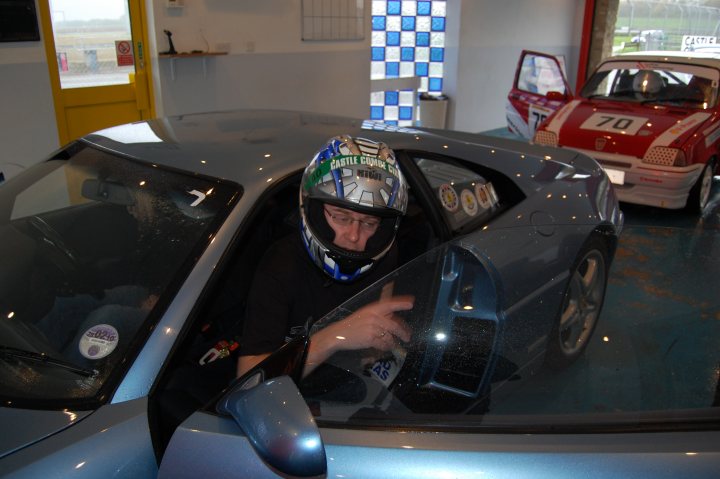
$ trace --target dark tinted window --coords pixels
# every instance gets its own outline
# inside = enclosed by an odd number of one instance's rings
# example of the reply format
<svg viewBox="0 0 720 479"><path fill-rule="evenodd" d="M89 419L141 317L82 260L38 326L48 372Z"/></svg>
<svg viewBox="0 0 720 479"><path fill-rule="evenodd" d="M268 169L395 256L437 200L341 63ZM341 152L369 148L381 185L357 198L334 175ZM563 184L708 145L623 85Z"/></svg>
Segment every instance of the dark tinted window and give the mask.
<svg viewBox="0 0 720 479"><path fill-rule="evenodd" d="M212 237L240 193L236 187L213 179L191 176L142 163L125 160L91 148L79 148L65 160L52 160L38 165L8 181L0 189L0 254L3 258L3 267L0 271L0 346L5 348L0 369L0 394L22 407L22 399L86 398L95 395L117 367L123 365L132 354L132 346L142 343L140 336L150 327L147 321L164 304ZM19 352L40 353L88 371L86 376L64 367L21 357Z"/></svg>

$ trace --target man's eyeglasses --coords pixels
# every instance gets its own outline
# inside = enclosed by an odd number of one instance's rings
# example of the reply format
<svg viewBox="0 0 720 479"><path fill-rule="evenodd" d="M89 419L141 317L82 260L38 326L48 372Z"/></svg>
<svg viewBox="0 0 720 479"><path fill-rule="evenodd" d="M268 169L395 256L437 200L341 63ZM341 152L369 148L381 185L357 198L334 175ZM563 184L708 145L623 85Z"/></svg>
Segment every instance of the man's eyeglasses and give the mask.
<svg viewBox="0 0 720 479"><path fill-rule="evenodd" d="M380 224L380 220L376 219L356 219L341 213L334 213L324 207L325 214L326 213L336 225L344 228L351 226L353 222L358 222L361 229L370 232L375 232L378 228Z"/></svg>

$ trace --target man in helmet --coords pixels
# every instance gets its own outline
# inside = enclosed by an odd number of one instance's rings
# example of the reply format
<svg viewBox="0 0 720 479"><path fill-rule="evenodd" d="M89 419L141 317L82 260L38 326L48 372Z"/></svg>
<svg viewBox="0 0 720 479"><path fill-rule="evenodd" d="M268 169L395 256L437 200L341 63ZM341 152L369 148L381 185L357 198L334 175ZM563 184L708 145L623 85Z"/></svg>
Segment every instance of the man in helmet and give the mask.
<svg viewBox="0 0 720 479"><path fill-rule="evenodd" d="M633 89L639 99L649 99L657 97L660 92L664 87L664 83L662 77L658 72L651 70L640 70L635 75L633 81Z"/></svg>
<svg viewBox="0 0 720 479"><path fill-rule="evenodd" d="M385 144L345 135L333 138L317 153L304 172L300 188L301 233L284 239L269 248L262 260L249 294L240 356L238 362L238 375L244 373L295 335L305 332L310 324L395 269L397 262L396 233L407 206L407 185L395 160L394 153ZM314 334L312 338L307 360L306 373L338 350L373 347L382 350L390 350L400 341L409 341L409 329L393 314L397 311L412 309L413 298L398 296L367 305L346 318Z"/></svg>

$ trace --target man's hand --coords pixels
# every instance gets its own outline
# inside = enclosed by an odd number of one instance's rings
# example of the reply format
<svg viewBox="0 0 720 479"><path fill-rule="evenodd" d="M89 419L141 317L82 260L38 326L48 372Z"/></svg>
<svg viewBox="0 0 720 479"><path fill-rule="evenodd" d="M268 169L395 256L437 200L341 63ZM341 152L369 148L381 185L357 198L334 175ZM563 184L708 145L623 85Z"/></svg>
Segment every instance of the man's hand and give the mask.
<svg viewBox="0 0 720 479"><path fill-rule="evenodd" d="M305 374L336 352L342 350L352 350L373 348L384 351L389 351L396 347L399 341L408 342L411 338L411 331L403 319L394 314L397 311L409 310L413 308L415 298L411 296L394 296L365 306L344 319L330 325L314 334L311 338L310 347L306 364Z"/></svg>

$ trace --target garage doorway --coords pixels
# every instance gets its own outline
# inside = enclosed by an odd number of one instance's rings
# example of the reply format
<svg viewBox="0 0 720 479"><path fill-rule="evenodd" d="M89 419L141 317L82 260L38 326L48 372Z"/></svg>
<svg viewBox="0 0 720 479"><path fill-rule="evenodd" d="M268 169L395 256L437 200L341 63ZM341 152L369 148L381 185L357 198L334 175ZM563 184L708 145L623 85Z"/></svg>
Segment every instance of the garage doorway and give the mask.
<svg viewBox="0 0 720 479"><path fill-rule="evenodd" d="M149 64L146 60L147 52L147 34L145 4L140 0L39 0L43 34L53 95L59 139L62 145L87 133L111 126L154 117Z"/></svg>

